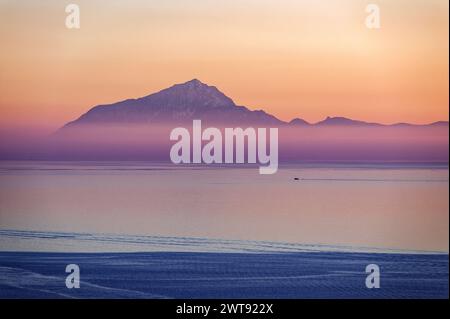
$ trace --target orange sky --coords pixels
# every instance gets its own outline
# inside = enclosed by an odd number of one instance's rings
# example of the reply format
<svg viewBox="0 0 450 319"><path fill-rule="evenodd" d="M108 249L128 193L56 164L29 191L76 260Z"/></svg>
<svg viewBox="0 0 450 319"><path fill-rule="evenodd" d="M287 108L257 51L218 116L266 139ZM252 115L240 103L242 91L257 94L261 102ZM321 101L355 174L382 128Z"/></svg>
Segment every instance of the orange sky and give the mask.
<svg viewBox="0 0 450 319"><path fill-rule="evenodd" d="M87 111L92 106L145 95L174 84L197 78L220 89L237 103L254 109L261 108L284 120L301 117L313 123L329 115L386 123L398 122L425 123L448 119L448 0L391 0L363 1L359 0L287 1L265 0L221 1L216 0L118 1L71 1L81 6L81 30L67 29L65 23L65 1L0 1L0 126L34 125L55 128ZM366 3L378 3L381 10L381 30L371 30L364 26Z"/></svg>

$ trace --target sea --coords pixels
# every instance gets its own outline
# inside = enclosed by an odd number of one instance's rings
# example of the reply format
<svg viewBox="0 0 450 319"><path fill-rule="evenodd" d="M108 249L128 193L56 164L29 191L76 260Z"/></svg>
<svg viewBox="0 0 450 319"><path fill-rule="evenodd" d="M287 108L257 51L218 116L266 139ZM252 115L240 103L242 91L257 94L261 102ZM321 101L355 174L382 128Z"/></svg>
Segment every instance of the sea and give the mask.
<svg viewBox="0 0 450 319"><path fill-rule="evenodd" d="M163 163L136 162L0 161L0 298L448 298L449 193L449 176L448 163L389 163L307 162L281 164L276 174L262 176L256 166L232 166L178 165ZM66 285L66 267L71 263L80 267L80 289L69 289ZM378 265L380 288L368 288L366 266Z"/></svg>

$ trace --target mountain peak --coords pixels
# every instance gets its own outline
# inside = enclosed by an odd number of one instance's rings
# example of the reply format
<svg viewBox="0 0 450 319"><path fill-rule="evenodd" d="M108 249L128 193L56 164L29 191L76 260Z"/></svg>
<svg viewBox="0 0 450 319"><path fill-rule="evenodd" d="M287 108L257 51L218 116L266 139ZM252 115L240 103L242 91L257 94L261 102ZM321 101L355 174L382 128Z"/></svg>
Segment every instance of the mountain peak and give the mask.
<svg viewBox="0 0 450 319"><path fill-rule="evenodd" d="M193 79L188 81L182 84L187 85L193 85L197 86L202 85L206 85L206 84L196 78Z"/></svg>
<svg viewBox="0 0 450 319"><path fill-rule="evenodd" d="M214 86L206 84L195 78L186 82L177 84L158 92L145 97L146 103L150 100L176 108L203 108L230 107L235 105L231 98L228 97L220 91Z"/></svg>
<svg viewBox="0 0 450 319"><path fill-rule="evenodd" d="M172 87L181 87L195 89L202 89L215 88L211 86L210 86L195 78L186 82L173 85Z"/></svg>

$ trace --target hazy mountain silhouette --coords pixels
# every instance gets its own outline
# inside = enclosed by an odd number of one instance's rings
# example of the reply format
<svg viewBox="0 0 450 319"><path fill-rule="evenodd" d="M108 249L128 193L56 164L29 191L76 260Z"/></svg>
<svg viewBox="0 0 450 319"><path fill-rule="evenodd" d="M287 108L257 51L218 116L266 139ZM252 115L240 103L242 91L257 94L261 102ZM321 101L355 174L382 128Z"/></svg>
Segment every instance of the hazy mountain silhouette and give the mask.
<svg viewBox="0 0 450 319"><path fill-rule="evenodd" d="M200 119L208 123L217 123L233 125L285 126L283 125L296 126L388 126L383 124L365 122L342 117L329 117L315 124L311 124L297 117L288 123L280 120L262 110L250 110L246 107L236 105L233 101L214 86L209 86L196 79L173 86L150 95L135 99L129 99L112 104L100 105L94 107L74 121L67 123L63 129L79 127L85 124L100 126L106 124L150 124L171 123L190 122L194 119ZM428 125L439 126L448 126L448 122L441 121ZM404 123L398 123L393 126L407 126L412 124Z"/></svg>
<svg viewBox="0 0 450 319"><path fill-rule="evenodd" d="M69 123L41 143L25 141L20 145L15 143L0 151L1 155L7 158L87 160L144 160L167 161L173 144L169 137L174 127L181 126L192 132L192 119L202 119L202 128L214 126L218 128L229 127L275 127L279 128L279 151L280 161L383 161L422 162L448 162L448 122L442 121L424 125L416 125L405 123L387 125L355 120L343 117L328 117L316 123L310 123L298 117L288 122L280 120L261 110L254 111L239 105L216 88L195 79L137 99L129 99L112 104L95 106L77 119Z"/></svg>
<svg viewBox="0 0 450 319"><path fill-rule="evenodd" d="M182 122L200 119L210 123L215 122L234 124L242 123L272 125L280 125L284 123L273 116L261 110L253 111L243 106L236 105L233 100L222 93L216 87L207 85L196 79L179 84L141 98L124 100L113 104L96 106L76 120L65 125L65 127L72 127L83 124L133 124Z"/></svg>
<svg viewBox="0 0 450 319"><path fill-rule="evenodd" d="M302 119L298 118L295 118L288 123L290 125L300 125L298 126L307 125L311 125L310 123Z"/></svg>
<svg viewBox="0 0 450 319"><path fill-rule="evenodd" d="M361 121L349 119L344 117L327 117L326 119L315 124L318 125L342 125L361 126L381 126L381 124Z"/></svg>

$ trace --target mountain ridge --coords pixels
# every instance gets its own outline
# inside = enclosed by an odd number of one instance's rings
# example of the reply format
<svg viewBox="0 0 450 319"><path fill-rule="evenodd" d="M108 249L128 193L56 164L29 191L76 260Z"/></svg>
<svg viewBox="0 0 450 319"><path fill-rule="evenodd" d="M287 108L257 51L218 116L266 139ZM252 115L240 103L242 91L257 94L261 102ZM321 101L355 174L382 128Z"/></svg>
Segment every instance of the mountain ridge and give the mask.
<svg viewBox="0 0 450 319"><path fill-rule="evenodd" d="M195 78L187 82L176 84L151 94L135 99L128 99L113 103L94 106L76 120L66 123L61 129L84 126L83 124L99 125L110 124L152 124L190 121L194 119L200 119L210 123L247 124L286 126L379 126L448 126L448 121L439 121L427 124L415 124L405 123L385 124L356 120L340 116L332 117L328 116L323 120L316 123L310 123L300 118L295 118L288 122L279 119L273 115L262 110L251 110L247 107L238 105L229 97L220 91L217 87L206 84Z"/></svg>

